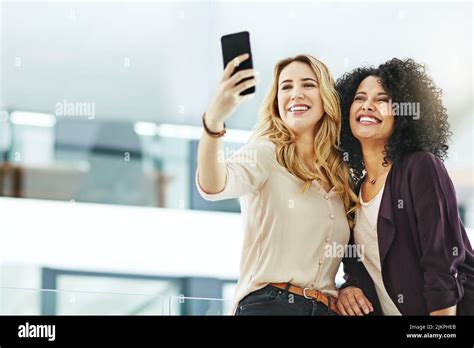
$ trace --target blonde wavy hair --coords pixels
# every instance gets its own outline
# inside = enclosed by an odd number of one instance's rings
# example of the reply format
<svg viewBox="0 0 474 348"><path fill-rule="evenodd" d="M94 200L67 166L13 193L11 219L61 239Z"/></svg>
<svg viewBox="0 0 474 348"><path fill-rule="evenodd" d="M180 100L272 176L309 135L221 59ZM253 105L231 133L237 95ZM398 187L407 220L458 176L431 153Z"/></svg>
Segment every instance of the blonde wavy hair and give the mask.
<svg viewBox="0 0 474 348"><path fill-rule="evenodd" d="M346 212L348 221L351 228L353 227L353 213L359 205L359 201L353 190L353 185L349 173L349 168L346 162L342 160L340 148L341 113L339 99L335 87L335 83L326 65L312 56L306 54L302 54L295 57L284 59L278 62L274 69L274 75L272 84L260 107L259 114L259 121L253 129L251 139L265 138L273 142L276 147L276 157L279 163L291 173L303 181L302 192L306 192L310 187L313 180L324 181L328 179L342 199ZM314 166L321 172L314 172L308 168L297 154L296 147L297 134L286 125L279 115L278 102L278 82L281 71L292 62L302 62L310 66L316 75L323 105L324 113L319 123L319 128L314 139Z"/></svg>

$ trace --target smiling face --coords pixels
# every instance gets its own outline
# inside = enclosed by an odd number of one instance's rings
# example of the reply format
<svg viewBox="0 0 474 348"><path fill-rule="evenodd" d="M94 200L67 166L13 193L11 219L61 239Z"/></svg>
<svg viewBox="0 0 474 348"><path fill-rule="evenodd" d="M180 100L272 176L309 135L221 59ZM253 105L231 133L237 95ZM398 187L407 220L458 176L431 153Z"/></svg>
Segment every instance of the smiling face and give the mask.
<svg viewBox="0 0 474 348"><path fill-rule="evenodd" d="M324 113L323 104L316 75L312 69L308 64L298 61L294 61L288 65L281 71L278 81L278 95L277 93L279 114L284 123L298 135L311 132L313 138L317 130L317 126Z"/></svg>
<svg viewBox="0 0 474 348"><path fill-rule="evenodd" d="M390 96L385 90L382 85L380 78L376 76L368 76L361 82L356 91L350 110L350 125L353 135L360 141L377 141L387 143L393 131L394 125L394 119L391 107Z"/></svg>

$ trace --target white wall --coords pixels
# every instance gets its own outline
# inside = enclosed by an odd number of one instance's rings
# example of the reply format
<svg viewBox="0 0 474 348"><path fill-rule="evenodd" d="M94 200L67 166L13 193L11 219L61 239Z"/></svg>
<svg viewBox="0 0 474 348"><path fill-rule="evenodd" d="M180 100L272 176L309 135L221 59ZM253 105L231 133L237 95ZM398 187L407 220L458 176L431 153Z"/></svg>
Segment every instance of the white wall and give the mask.
<svg viewBox="0 0 474 348"><path fill-rule="evenodd" d="M0 262L4 264L23 264L29 266L43 266L67 269L179 276L206 276L237 280L243 232L240 214L138 207L7 198L0 198L1 225L0 242Z"/></svg>
<svg viewBox="0 0 474 348"><path fill-rule="evenodd" d="M243 232L240 214L228 213L95 204L8 198L0 198L1 225L0 240L0 271L5 264L11 269L13 265L29 272L29 276L34 275L33 279L5 276L3 286L26 287L40 287L39 274L35 273L35 267L46 267L87 271L132 273L156 275L213 277L227 279L238 279ZM469 228L468 233L472 244L474 245L474 230ZM337 276L336 282L342 282L342 268Z"/></svg>

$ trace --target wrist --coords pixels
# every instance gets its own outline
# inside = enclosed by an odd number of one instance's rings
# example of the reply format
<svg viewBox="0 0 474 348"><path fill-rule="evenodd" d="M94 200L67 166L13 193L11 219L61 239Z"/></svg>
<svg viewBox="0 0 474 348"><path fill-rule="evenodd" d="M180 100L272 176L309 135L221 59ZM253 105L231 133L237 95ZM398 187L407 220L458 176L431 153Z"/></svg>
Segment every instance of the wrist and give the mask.
<svg viewBox="0 0 474 348"><path fill-rule="evenodd" d="M356 286L350 285L348 286L347 286L341 289L340 287L339 292L340 293L342 293L349 290L357 288Z"/></svg>
<svg viewBox="0 0 474 348"><path fill-rule="evenodd" d="M225 135L226 132L225 123L222 121L211 120L211 122L208 121L206 113L204 113L202 117L202 121L205 132L210 136L214 138L219 138Z"/></svg>
<svg viewBox="0 0 474 348"><path fill-rule="evenodd" d="M220 120L217 119L210 114L208 113L206 113L204 117L204 120L207 127L210 131L215 132L219 132L223 130L224 128L224 122Z"/></svg>

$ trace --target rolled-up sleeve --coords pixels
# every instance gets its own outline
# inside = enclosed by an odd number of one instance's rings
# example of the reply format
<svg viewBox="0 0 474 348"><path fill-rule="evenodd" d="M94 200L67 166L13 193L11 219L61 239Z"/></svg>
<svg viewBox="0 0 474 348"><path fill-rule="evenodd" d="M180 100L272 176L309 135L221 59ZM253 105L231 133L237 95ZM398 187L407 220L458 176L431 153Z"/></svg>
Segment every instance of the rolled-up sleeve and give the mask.
<svg viewBox="0 0 474 348"><path fill-rule="evenodd" d="M198 170L196 171L195 182L198 191L203 198L210 201L215 201L227 199L237 198L259 189L267 179L276 163L274 147L272 143L266 140L258 140L245 145L233 154L230 158L225 161L226 173L226 182L223 190L217 193L207 193L200 186L198 178Z"/></svg>
<svg viewBox="0 0 474 348"><path fill-rule="evenodd" d="M464 261L465 251L462 236L462 227L458 211L454 186L442 162L434 155L425 152L421 152L416 156L410 180L410 185L412 192L414 209L416 215L419 238L422 252L421 265L424 275L424 294L429 312L453 306L459 301L461 294L456 276L459 265Z"/></svg>

